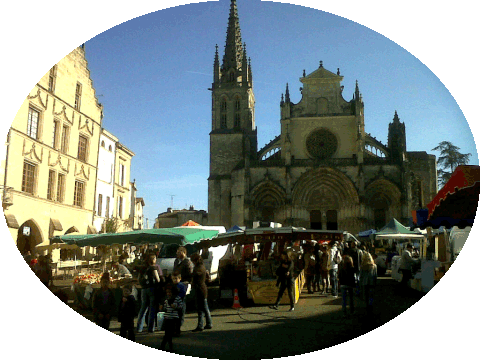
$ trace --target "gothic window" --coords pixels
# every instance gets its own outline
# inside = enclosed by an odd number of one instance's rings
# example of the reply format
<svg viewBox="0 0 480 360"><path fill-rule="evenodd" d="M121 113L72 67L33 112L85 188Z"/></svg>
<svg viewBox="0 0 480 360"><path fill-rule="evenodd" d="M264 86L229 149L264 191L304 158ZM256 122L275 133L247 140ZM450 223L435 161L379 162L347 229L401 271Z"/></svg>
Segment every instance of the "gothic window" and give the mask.
<svg viewBox="0 0 480 360"><path fill-rule="evenodd" d="M58 175L57 188L57 201L61 203L65 202L64 201L65 185L65 180L66 176L63 174L59 173Z"/></svg>
<svg viewBox="0 0 480 360"><path fill-rule="evenodd" d="M238 113L237 112L234 116L234 127L236 128L240 128L240 114Z"/></svg>
<svg viewBox="0 0 480 360"><path fill-rule="evenodd" d="M226 129L227 127L227 125L226 114L221 114L220 128L222 129Z"/></svg>
<svg viewBox="0 0 480 360"><path fill-rule="evenodd" d="M221 110L222 112L226 112L227 110L227 104L226 100L222 100L221 103Z"/></svg>

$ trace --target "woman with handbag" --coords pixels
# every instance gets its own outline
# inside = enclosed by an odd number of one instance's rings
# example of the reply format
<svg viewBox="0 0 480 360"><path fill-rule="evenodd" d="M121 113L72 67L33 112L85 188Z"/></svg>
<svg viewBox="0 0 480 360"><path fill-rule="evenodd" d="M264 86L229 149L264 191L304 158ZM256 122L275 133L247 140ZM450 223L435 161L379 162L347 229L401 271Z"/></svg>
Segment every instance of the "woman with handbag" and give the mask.
<svg viewBox="0 0 480 360"><path fill-rule="evenodd" d="M156 264L156 257L154 253L150 253L146 257L147 264L140 273L139 281L141 286L141 305L137 322L137 332L141 333L143 330L145 319L145 314L148 308L148 332L154 332L155 319L157 311L157 307L158 303L156 297L158 288L161 281L161 271Z"/></svg>

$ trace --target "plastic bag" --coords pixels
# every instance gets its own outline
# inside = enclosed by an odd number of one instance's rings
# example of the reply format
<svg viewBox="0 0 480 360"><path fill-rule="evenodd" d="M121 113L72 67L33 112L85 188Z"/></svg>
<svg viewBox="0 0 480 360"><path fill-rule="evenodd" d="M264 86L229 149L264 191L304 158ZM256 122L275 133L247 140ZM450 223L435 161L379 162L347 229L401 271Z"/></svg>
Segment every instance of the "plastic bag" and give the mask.
<svg viewBox="0 0 480 360"><path fill-rule="evenodd" d="M163 312L158 312L157 315L157 327L158 331L161 331L163 326L164 316L165 313Z"/></svg>

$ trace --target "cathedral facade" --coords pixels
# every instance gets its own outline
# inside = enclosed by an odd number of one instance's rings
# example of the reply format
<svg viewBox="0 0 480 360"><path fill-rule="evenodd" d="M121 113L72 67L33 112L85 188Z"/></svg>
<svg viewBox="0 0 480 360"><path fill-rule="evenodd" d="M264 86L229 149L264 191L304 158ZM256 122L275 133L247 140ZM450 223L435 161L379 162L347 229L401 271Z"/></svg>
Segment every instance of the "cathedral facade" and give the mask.
<svg viewBox="0 0 480 360"><path fill-rule="evenodd" d="M285 226L299 226L313 229L334 230L346 230L352 233L374 228L381 228L393 217L407 225L412 211L422 207L432 199L437 191L436 157L425 152L407 152L405 124L401 122L396 110L388 127L388 144L383 144L365 131L364 105L358 84L350 101L344 100L341 71L332 72L326 69L321 61L318 68L300 78L302 99L296 104L291 102L288 83L280 101L281 117L281 134L259 150L257 144L257 129L255 125L255 102L251 64L241 37L236 0L231 0L225 49L221 62L217 48L215 53L212 92L212 129L210 133L210 175L208 179L208 222L212 225L222 225L228 228L234 225L251 227L254 221L278 222Z"/></svg>

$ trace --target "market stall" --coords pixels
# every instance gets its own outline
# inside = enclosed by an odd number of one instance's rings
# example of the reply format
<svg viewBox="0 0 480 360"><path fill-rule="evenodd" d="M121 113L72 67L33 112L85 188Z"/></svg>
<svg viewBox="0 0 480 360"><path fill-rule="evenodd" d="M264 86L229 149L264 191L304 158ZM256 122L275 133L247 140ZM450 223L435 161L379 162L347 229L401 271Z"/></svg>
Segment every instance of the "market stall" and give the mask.
<svg viewBox="0 0 480 360"><path fill-rule="evenodd" d="M101 257L101 265L99 268L77 273L73 280L72 289L74 291L76 302L80 307L91 307L91 297L94 291L101 286L99 284L102 273L108 271L110 274L112 288L114 291L116 300L121 299L121 287L127 283L132 284L134 288L134 295L137 291L138 283L136 276L118 277L115 271L111 266L125 251L127 247L134 247L139 250L147 248L151 246L159 246L171 244L177 244L196 248L195 242L212 237L219 233L217 230L208 230L189 227L182 228L154 229L149 229L120 233L110 233L86 235L69 235L59 236L51 239L51 244L60 244L52 246L63 246L68 245L82 248L87 246L95 247L98 253ZM134 273L136 263L130 265L131 272ZM139 257L136 262L142 262Z"/></svg>
<svg viewBox="0 0 480 360"><path fill-rule="evenodd" d="M450 267L464 244L474 223L480 192L480 166L462 165L457 167L448 181L438 192L432 201L428 204L426 209L422 209L412 212L413 221L418 229L424 229L428 240L428 246L422 256L422 273L424 268L424 264L428 265L427 271L432 274L434 280L428 279L429 288L439 281ZM426 288L423 284L422 279L422 288Z"/></svg>
<svg viewBox="0 0 480 360"><path fill-rule="evenodd" d="M416 255L419 259L419 264L412 272L413 278L409 282L409 286L414 289L419 291L428 292L433 288L435 275L434 268L438 266L438 262L426 256L428 243L426 236L418 232L413 231L403 225L395 219L392 219L386 226L375 234L375 240L385 241L389 242L386 248L392 253L399 254L392 257L389 264L392 272L392 278L400 282L403 276L399 270L401 256L407 244L412 243L418 252ZM381 256L388 256L387 253L385 255L378 253L376 263Z"/></svg>
<svg viewBox="0 0 480 360"><path fill-rule="evenodd" d="M221 298L233 298L232 292L235 288L239 291L240 301L245 303L245 299L250 299L256 304L271 304L275 302L278 292L276 285L276 270L279 265L279 256L283 250L287 249L293 253L295 258L295 289L294 293L295 303L299 299L305 280L299 259L302 253L301 245L307 241L314 241L322 243L343 240L347 233L340 231L307 230L303 228L287 227L274 228L238 229L219 235L204 245L207 246L219 246L228 245L229 249L225 255L220 261L220 290ZM285 292L280 304L289 303L288 296Z"/></svg>

